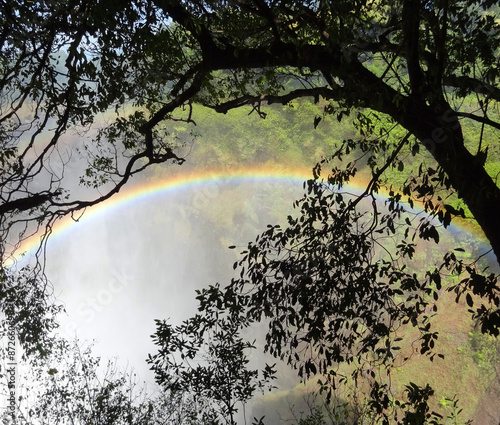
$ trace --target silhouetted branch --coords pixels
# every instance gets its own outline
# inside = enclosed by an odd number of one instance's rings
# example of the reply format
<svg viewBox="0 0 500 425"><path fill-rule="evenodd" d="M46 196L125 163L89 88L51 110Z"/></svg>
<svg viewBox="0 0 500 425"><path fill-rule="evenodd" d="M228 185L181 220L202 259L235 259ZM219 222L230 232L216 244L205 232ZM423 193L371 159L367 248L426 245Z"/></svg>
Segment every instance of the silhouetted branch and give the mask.
<svg viewBox="0 0 500 425"><path fill-rule="evenodd" d="M337 95L333 90L327 87L317 87L315 88L294 90L284 95L264 95L256 96L248 95L214 106L213 109L217 112L222 113L226 113L230 110L243 106L264 103L269 105L278 103L284 105L295 99L305 97L313 97L317 102L320 96L326 99L332 99Z"/></svg>
<svg viewBox="0 0 500 425"><path fill-rule="evenodd" d="M457 112L459 111L453 113L457 116L468 118L473 120L487 125L493 127L497 129L500 129L500 123L492 120L486 117L479 116L471 113L463 112Z"/></svg>

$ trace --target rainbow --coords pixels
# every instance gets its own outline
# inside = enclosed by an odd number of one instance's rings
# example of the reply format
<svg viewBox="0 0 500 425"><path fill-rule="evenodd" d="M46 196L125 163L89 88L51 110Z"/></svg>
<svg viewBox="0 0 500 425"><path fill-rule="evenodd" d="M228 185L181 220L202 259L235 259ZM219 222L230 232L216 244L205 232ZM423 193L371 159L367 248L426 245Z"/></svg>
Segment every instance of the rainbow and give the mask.
<svg viewBox="0 0 500 425"><path fill-rule="evenodd" d="M304 168L294 168L263 166L255 166L241 168L217 169L189 172L181 172L165 178L129 186L109 200L88 209L78 218L65 217L56 223L53 227L49 242L68 234L80 224L89 224L96 217L111 213L127 205L137 204L159 196L167 196L173 192L186 191L198 187L210 185L219 185L262 182L271 183L302 185L304 181L312 178L312 170ZM23 242L15 256L18 261L23 257L29 258L38 248L40 243L40 236L35 235ZM357 180L347 188L354 192L360 192L366 188L366 183L362 180ZM484 239L484 237L463 224L454 224L459 230L469 233L474 233L477 238ZM387 195L382 193L381 198Z"/></svg>
<svg viewBox="0 0 500 425"><path fill-rule="evenodd" d="M137 204L159 196L167 196L175 192L190 190L194 188L209 185L238 184L243 182L252 183L263 182L302 185L304 181L312 178L312 170L304 168L294 168L263 166L240 168L213 169L191 172L182 172L163 178L148 182L128 186L121 192L104 202L88 209L81 216L65 217L59 221L53 226L49 241L63 237L82 224L88 224L95 218L104 214L110 214L126 205ZM19 260L23 257L28 257L38 249L41 235L34 235L22 243L14 258Z"/></svg>

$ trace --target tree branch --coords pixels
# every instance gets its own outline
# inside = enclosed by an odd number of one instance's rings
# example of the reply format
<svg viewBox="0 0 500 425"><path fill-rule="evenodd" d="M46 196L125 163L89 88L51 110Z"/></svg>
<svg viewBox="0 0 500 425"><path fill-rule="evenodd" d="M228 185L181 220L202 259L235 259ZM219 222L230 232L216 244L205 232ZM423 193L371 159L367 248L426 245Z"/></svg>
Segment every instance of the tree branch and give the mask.
<svg viewBox="0 0 500 425"><path fill-rule="evenodd" d="M152 159L148 156L148 152L144 151L133 156L129 161L123 174L122 179L113 186L113 188L103 195L90 201L80 201L78 200L66 203L51 203L55 206L69 208L64 210L59 210L53 213L56 215L65 215L93 206L106 200L117 194L133 175L141 172L152 164L160 164L172 159L179 163L183 163L184 159L177 156L169 149L165 154L155 155ZM148 162L146 164L134 169L135 164L140 160L148 157Z"/></svg>
<svg viewBox="0 0 500 425"><path fill-rule="evenodd" d="M486 95L495 100L500 102L500 89L484 81L479 80L468 76L462 76L451 75L443 77L443 84L446 86L453 87L462 90L466 89L472 92L480 94Z"/></svg>
<svg viewBox="0 0 500 425"><path fill-rule="evenodd" d="M16 210L21 211L25 211L39 206L50 200L50 199L58 194L52 193L37 193L27 197L17 199L3 203L0 207L0 216L5 214Z"/></svg>
<svg viewBox="0 0 500 425"><path fill-rule="evenodd" d="M200 69L194 77L191 86L157 111L147 123L143 124L139 130L141 133L146 134L149 132L172 111L181 106L187 101L193 98L198 93L201 88L203 80L205 76L205 72L201 66Z"/></svg>
<svg viewBox="0 0 500 425"><path fill-rule="evenodd" d="M201 20L196 21L193 15L189 13L186 9L182 7L181 2L164 0L153 0L153 2L158 8L162 10L172 18L172 20L176 22L188 30L193 37L197 40L203 52L208 53L216 48L212 35L208 28L202 24Z"/></svg>
<svg viewBox="0 0 500 425"><path fill-rule="evenodd" d="M404 39L406 47L407 65L412 95L418 95L422 93L423 88L421 70L419 62L419 48L420 4L420 0L404 0L402 14Z"/></svg>
<svg viewBox="0 0 500 425"><path fill-rule="evenodd" d="M252 105L258 103L274 104L279 103L284 105L295 99L303 97L312 97L317 101L320 96L326 99L334 98L336 94L333 90L327 87L315 87L317 88L305 89L298 89L290 92L284 95L263 95L257 96L247 95L212 107L216 112L225 114L230 110L246 105Z"/></svg>
<svg viewBox="0 0 500 425"><path fill-rule="evenodd" d="M486 117L483 117L472 114L473 113L459 112L458 111L453 113L457 116L468 118L473 120L490 126L500 130L500 123L497 122L490 119Z"/></svg>
<svg viewBox="0 0 500 425"><path fill-rule="evenodd" d="M149 121L141 126L139 130L145 137L146 154L150 161L152 161L154 157L153 128L170 113L194 97L198 93L201 88L205 73L202 69L195 74L191 86L157 111Z"/></svg>

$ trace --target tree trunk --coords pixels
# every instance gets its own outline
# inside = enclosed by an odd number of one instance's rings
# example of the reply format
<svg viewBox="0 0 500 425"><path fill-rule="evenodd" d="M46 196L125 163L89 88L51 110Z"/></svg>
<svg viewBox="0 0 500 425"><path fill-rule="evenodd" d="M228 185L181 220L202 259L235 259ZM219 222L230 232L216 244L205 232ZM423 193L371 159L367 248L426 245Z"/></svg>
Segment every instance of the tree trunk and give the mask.
<svg viewBox="0 0 500 425"><path fill-rule="evenodd" d="M349 72L345 73L346 89L351 90L369 107L390 116L396 121L419 139L424 147L430 152L449 178L451 185L470 210L488 239L500 266L500 189L484 168L484 162L469 152L465 146L461 127L457 117L452 109L443 99L438 107L432 108L428 106L416 96L403 96L368 70L360 62L352 62L349 67ZM443 89L439 86L436 91Z"/></svg>
<svg viewBox="0 0 500 425"><path fill-rule="evenodd" d="M486 171L484 167L484 161L470 153L465 146L461 126L451 108L435 111L424 105L416 103L409 99L404 116L402 116L401 124L415 135L432 155L448 176L452 186L468 207L490 242L499 264L500 264L500 189Z"/></svg>

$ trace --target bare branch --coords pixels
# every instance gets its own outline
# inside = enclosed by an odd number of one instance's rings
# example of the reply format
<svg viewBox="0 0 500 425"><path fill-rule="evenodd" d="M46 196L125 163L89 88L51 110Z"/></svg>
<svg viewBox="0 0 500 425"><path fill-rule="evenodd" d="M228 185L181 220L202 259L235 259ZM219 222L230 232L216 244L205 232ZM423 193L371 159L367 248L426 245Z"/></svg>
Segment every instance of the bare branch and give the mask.
<svg viewBox="0 0 500 425"><path fill-rule="evenodd" d="M456 116L468 118L478 122L482 123L500 130L500 123L499 123L488 118L483 116L479 116L471 113L461 112L456 111L458 112L453 112Z"/></svg>

